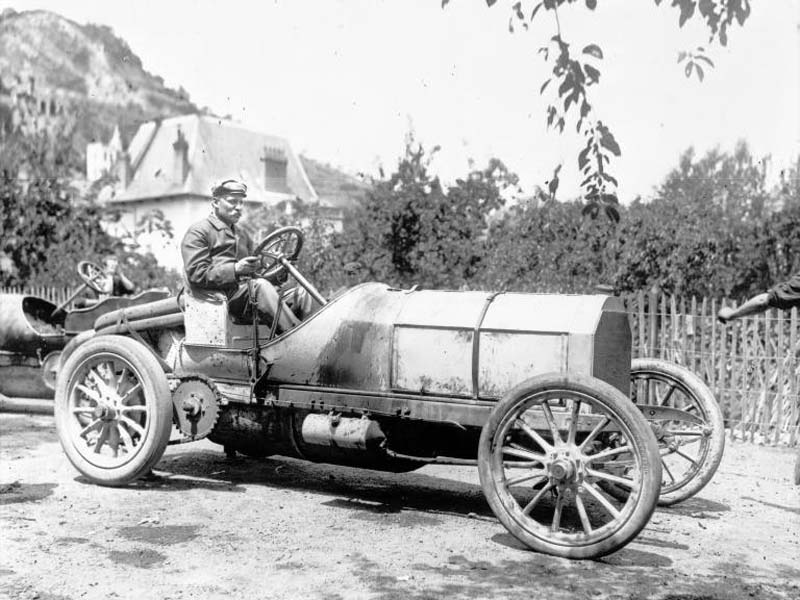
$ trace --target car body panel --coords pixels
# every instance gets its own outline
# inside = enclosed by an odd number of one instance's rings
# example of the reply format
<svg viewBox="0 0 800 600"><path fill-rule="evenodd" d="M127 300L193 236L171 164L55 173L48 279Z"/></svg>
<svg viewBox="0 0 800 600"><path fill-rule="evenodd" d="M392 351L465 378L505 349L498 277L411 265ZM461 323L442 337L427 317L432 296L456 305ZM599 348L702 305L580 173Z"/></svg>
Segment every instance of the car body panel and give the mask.
<svg viewBox="0 0 800 600"><path fill-rule="evenodd" d="M187 337L176 367L178 372L199 372L230 384L255 380L270 387L285 385L476 399L497 399L517 383L540 373L575 371L600 377L627 394L629 382L630 332L621 300L604 296L555 296L536 294L396 290L380 283L361 284L341 295L293 329L260 345L256 354L252 327L228 325L228 334L203 338L196 332L210 327L208 317L187 307L186 318ZM609 345L604 338L614 339L614 352L598 357L596 348ZM237 337L240 348L219 347L220 339ZM231 336L234 327L243 335ZM604 315L611 315L608 324L603 322ZM267 329L259 328L259 338ZM551 319L547 313L559 313Z"/></svg>

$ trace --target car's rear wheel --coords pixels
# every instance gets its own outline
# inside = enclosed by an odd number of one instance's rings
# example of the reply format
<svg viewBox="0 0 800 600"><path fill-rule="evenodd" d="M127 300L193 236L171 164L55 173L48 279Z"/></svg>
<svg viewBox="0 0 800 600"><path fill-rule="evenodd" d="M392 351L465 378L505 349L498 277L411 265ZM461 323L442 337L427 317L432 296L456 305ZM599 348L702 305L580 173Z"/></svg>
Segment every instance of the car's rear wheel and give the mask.
<svg viewBox="0 0 800 600"><path fill-rule="evenodd" d="M532 378L509 391L493 410L480 437L478 463L482 488L495 515L514 536L536 551L568 558L595 558L615 551L627 544L647 523L656 505L661 477L661 470L656 441L644 417L622 393L603 381L589 376L550 374ZM627 456L632 467L623 477L608 471L606 465L618 456ZM607 480L628 490L627 497L620 500L608 494L599 484Z"/></svg>
<svg viewBox="0 0 800 600"><path fill-rule="evenodd" d="M658 420L650 422L658 441L661 457L663 478L659 500L660 505L672 505L694 496L711 480L722 459L725 441L724 420L720 409L710 389L694 374L682 366L667 361L650 358L640 358L633 361L631 371L631 396L634 402L642 406L657 406L681 410L696 418L695 420Z"/></svg>
<svg viewBox="0 0 800 600"><path fill-rule="evenodd" d="M166 375L151 351L138 342L122 336L106 335L89 340L77 348L65 363L56 383L55 408L56 427L61 444L70 461L80 472L94 483L111 486L124 485L147 473L160 459L169 440L172 420L172 405Z"/></svg>

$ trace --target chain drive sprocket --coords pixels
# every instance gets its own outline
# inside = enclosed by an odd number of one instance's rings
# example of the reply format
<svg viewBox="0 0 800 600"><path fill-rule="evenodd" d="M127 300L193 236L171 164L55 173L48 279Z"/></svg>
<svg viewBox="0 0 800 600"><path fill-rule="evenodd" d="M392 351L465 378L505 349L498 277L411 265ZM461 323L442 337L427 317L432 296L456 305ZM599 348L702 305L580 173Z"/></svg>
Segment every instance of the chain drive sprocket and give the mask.
<svg viewBox="0 0 800 600"><path fill-rule="evenodd" d="M210 434L219 419L220 393L211 379L199 374L192 374L179 377L172 393L173 411L176 427L184 437L183 441L193 441L203 439Z"/></svg>

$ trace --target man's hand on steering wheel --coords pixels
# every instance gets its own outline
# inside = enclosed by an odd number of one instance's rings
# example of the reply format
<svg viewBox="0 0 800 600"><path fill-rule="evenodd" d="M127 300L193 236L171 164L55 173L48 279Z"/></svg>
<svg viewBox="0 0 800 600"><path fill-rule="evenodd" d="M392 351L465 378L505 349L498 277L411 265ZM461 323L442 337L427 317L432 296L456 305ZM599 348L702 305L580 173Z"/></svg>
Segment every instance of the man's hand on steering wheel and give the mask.
<svg viewBox="0 0 800 600"><path fill-rule="evenodd" d="M248 256L237 261L234 266L234 272L237 277L242 276L248 276L252 275L261 268L261 259L257 256Z"/></svg>

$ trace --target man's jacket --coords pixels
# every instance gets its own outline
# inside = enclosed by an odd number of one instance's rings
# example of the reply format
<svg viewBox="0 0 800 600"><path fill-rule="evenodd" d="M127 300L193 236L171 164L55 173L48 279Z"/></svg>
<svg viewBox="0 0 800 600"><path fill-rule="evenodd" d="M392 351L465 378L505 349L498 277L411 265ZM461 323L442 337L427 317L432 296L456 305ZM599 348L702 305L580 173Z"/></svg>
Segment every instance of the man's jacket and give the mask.
<svg viewBox="0 0 800 600"><path fill-rule="evenodd" d="M212 215L190 226L180 244L184 267L184 275L192 295L198 299L213 300L218 298L218 293L222 292L228 298L238 290L240 284L234 272L234 266L237 260L252 255L253 242L243 229L229 226L222 222L216 215Z"/></svg>

